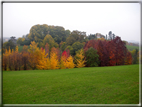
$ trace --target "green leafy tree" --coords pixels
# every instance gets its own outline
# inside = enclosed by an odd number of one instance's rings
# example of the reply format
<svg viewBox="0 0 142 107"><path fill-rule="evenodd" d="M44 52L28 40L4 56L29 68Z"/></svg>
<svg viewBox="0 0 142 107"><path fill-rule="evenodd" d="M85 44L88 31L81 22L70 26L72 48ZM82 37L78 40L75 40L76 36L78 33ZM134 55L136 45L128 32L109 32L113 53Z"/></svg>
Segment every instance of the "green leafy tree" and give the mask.
<svg viewBox="0 0 142 107"><path fill-rule="evenodd" d="M46 35L43 41L43 45L45 46L47 42L49 46L49 50L51 50L52 46L53 47L57 48L58 46L58 45L54 40L51 35Z"/></svg>
<svg viewBox="0 0 142 107"><path fill-rule="evenodd" d="M60 49L62 53L64 51L66 47L66 43L62 41L60 44Z"/></svg>
<svg viewBox="0 0 142 107"><path fill-rule="evenodd" d="M86 60L86 65L89 67L97 67L99 64L99 55L97 54L97 50L91 47L91 48L88 49L85 54Z"/></svg>
<svg viewBox="0 0 142 107"><path fill-rule="evenodd" d="M72 32L71 33L67 39L66 40L67 45L71 45L70 46L74 43L78 41L82 43L83 42L87 40L85 40L86 36L86 32L82 32L75 30Z"/></svg>
<svg viewBox="0 0 142 107"><path fill-rule="evenodd" d="M84 45L83 44L79 42L76 42L72 45L73 51L72 55L75 55L75 52L83 48Z"/></svg>
<svg viewBox="0 0 142 107"><path fill-rule="evenodd" d="M135 49L131 51L132 57L132 62L133 64L137 64L138 62L138 49Z"/></svg>
<svg viewBox="0 0 142 107"><path fill-rule="evenodd" d="M67 46L65 50L68 50L69 48L70 54L71 55L73 55L74 52L72 46Z"/></svg>
<svg viewBox="0 0 142 107"><path fill-rule="evenodd" d="M24 41L25 43L25 38L21 38L21 37L17 39L17 44L22 46L25 45Z"/></svg>
<svg viewBox="0 0 142 107"><path fill-rule="evenodd" d="M65 30L66 37L68 37L71 33L71 31L69 30Z"/></svg>
<svg viewBox="0 0 142 107"><path fill-rule="evenodd" d="M63 27L59 26L55 26L45 25L47 24L39 25L40 24L32 26L31 30L30 28L30 32L28 36L28 37L31 41L35 41L36 43L43 42L43 40L47 34L50 35L51 35L55 42L59 43L58 44L62 41L65 42L66 39L70 32L67 30L66 32L65 29Z"/></svg>
<svg viewBox="0 0 142 107"><path fill-rule="evenodd" d="M90 34L87 38L89 39L87 40L97 39L96 35L95 34Z"/></svg>
<svg viewBox="0 0 142 107"><path fill-rule="evenodd" d="M16 44L14 44L10 39L10 41L3 43L3 49L7 49L8 51L9 48L9 46L11 50L16 48Z"/></svg>

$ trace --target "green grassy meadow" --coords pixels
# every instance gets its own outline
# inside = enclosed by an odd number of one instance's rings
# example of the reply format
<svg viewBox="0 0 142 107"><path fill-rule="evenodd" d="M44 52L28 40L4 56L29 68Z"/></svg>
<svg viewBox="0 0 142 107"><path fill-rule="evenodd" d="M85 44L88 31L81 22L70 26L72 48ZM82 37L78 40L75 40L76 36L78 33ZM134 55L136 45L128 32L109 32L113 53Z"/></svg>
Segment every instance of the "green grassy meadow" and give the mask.
<svg viewBox="0 0 142 107"><path fill-rule="evenodd" d="M139 65L127 65L123 66L101 67L76 68L72 69L54 70L37 70L17 71L3 71L3 104L138 104L139 102Z"/></svg>
<svg viewBox="0 0 142 107"><path fill-rule="evenodd" d="M133 49L138 49L139 51L139 47L137 46L126 45L127 49L130 51L135 50Z"/></svg>

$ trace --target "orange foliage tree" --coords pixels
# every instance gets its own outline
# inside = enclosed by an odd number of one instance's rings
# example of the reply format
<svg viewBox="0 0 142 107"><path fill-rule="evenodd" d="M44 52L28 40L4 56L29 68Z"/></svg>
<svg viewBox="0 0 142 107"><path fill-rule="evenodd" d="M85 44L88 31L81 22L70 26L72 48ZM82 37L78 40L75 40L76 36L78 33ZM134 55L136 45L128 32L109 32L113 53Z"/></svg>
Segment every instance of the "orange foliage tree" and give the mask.
<svg viewBox="0 0 142 107"><path fill-rule="evenodd" d="M2 64L2 66L3 70L7 70L8 64L8 52L6 48L5 53L3 53Z"/></svg>
<svg viewBox="0 0 142 107"><path fill-rule="evenodd" d="M12 48L12 53L10 48L10 46L7 54L7 58L8 68L11 72L13 65L13 57L12 56L14 52Z"/></svg>
<svg viewBox="0 0 142 107"><path fill-rule="evenodd" d="M19 52L18 51L18 46L16 46L16 48L14 52L12 52L12 59L14 70L20 70L21 64L21 56Z"/></svg>
<svg viewBox="0 0 142 107"><path fill-rule="evenodd" d="M128 50L126 56L125 61L125 65L131 65L132 63L132 56L130 52Z"/></svg>

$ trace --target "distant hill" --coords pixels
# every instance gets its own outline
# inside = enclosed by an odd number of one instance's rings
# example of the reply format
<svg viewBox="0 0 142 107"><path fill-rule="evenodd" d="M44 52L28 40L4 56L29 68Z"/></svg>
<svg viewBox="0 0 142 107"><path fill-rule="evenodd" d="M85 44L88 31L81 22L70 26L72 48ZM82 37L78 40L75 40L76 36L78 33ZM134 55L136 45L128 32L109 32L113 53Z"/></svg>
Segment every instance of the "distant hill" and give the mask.
<svg viewBox="0 0 142 107"><path fill-rule="evenodd" d="M131 43L138 44L139 44L139 42L134 40L131 40L127 42Z"/></svg>
<svg viewBox="0 0 142 107"><path fill-rule="evenodd" d="M138 49L139 51L139 46L135 46L127 45L126 46L129 51L135 50L133 49Z"/></svg>

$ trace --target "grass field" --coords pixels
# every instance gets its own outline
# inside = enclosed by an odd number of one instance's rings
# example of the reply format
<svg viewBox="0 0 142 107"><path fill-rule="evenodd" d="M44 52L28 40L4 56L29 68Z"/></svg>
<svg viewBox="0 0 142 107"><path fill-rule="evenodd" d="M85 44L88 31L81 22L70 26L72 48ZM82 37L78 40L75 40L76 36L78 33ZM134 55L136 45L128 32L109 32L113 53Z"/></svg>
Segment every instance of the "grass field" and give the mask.
<svg viewBox="0 0 142 107"><path fill-rule="evenodd" d="M3 71L3 104L138 104L139 102L139 65L129 65L125 66L102 67L79 68L70 69L56 70L37 70L17 71Z"/></svg>
<svg viewBox="0 0 142 107"><path fill-rule="evenodd" d="M126 45L127 49L131 51L134 49L138 49L139 51L139 47L137 46Z"/></svg>

